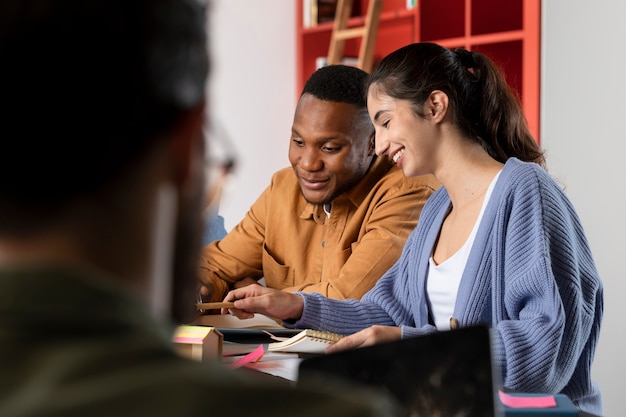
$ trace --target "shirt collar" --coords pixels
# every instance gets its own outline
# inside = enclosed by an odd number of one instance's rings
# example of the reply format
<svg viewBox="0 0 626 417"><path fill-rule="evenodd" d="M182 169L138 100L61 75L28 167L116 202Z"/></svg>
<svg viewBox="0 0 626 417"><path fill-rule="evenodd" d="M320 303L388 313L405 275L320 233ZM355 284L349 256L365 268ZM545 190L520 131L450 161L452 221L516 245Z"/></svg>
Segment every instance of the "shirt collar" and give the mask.
<svg viewBox="0 0 626 417"><path fill-rule="evenodd" d="M363 201L377 182L395 165L386 157L375 156L368 170L363 178L353 187L348 191L336 197L332 204L346 200L353 204L354 207L358 207ZM318 223L323 224L327 217L321 204L314 204L307 202L299 217L302 219L313 219Z"/></svg>

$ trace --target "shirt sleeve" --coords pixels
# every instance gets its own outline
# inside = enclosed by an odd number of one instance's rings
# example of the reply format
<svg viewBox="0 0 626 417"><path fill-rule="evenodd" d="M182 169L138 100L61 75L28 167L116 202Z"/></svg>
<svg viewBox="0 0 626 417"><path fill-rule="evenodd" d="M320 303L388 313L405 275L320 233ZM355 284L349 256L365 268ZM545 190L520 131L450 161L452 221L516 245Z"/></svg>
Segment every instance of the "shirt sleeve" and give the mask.
<svg viewBox="0 0 626 417"><path fill-rule="evenodd" d="M271 187L270 185L259 197L251 207L241 222L234 227L229 233L220 240L212 242L202 249L200 264L200 277L203 282L212 284L215 290L212 301L221 301L234 283L247 277L257 280L261 279L263 275L262 267L262 253L265 237L265 224L268 200Z"/></svg>
<svg viewBox="0 0 626 417"><path fill-rule="evenodd" d="M566 393L574 399L586 391L594 347L597 340L602 312L602 287L581 224L571 204L563 192L546 176L538 175L531 185L513 194L508 202L510 215L502 236L495 240L505 243L496 255L502 260L496 270L501 276L493 281L501 286L502 302L494 312L493 352L495 362L503 372L503 382L506 387L531 392L561 392L569 384L571 390Z"/></svg>

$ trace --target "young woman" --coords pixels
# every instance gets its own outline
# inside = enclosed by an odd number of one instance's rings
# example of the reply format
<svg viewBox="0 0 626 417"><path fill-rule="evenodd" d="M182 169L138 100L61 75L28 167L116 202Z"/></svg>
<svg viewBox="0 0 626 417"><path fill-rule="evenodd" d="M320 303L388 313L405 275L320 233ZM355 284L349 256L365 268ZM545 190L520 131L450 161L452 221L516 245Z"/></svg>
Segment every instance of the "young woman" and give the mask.
<svg viewBox="0 0 626 417"><path fill-rule="evenodd" d="M567 196L544 169L544 155L529 132L520 105L493 63L482 54L461 49L453 51L434 44L422 43L405 46L384 58L369 78L367 109L376 129L376 153L390 157L408 177L432 173L444 185L425 204L418 226L405 245L401 258L361 300L330 300L316 294L283 293L256 286L230 292L224 300L236 301L233 313L243 318L255 311L283 319L288 326L321 329L351 335L329 348L329 352L463 326L486 324L491 327L494 359L505 387L526 392L564 393L584 412L602 415L601 395L590 375L603 312L602 286L581 223Z"/></svg>

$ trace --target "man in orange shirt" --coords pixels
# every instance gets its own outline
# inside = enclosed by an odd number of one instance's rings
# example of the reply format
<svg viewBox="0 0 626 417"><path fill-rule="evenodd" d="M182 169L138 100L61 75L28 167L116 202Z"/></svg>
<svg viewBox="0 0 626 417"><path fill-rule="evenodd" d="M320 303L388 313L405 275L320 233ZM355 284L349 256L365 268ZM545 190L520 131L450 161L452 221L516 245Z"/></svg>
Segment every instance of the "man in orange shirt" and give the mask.
<svg viewBox="0 0 626 417"><path fill-rule="evenodd" d="M310 77L303 89L295 111L289 149L289 157L292 167L283 169L274 174L270 184L253 205L240 223L222 239L208 244L203 250L200 269L203 286L201 290L204 300L220 301L229 290L254 283L263 278L268 287L292 291L317 292L332 298L361 298L399 257L406 239L415 227L423 204L440 184L431 176L408 178L386 157L377 157L374 152L374 129L367 112L364 87L367 73L351 66L333 65L318 70Z"/></svg>

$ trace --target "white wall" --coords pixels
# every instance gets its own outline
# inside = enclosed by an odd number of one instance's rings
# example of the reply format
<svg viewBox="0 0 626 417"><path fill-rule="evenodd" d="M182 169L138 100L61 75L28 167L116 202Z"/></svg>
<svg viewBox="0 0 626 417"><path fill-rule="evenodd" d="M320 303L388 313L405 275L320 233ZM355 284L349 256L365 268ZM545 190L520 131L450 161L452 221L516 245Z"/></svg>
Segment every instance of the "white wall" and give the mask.
<svg viewBox="0 0 626 417"><path fill-rule="evenodd" d="M541 138L547 151L549 170L565 186L581 217L605 285L605 317L593 373L603 392L606 416L624 416L622 376L626 373L626 337L622 335L621 318L626 316L626 278L622 261L626 259L626 211L623 161L626 149L626 57L624 42L626 38L626 1L616 0L543 0ZM215 61L212 84L213 111L226 126L239 148L240 166L234 185L226 195L221 208L228 228L232 228L267 184L275 169L288 165L287 152L289 134L295 102L295 0L214 0L213 56Z"/></svg>
<svg viewBox="0 0 626 417"><path fill-rule="evenodd" d="M213 63L210 87L211 112L222 124L235 144L238 152L238 168L223 197L220 209L228 231L241 220L250 206L269 183L271 174L281 168L288 166L288 147L296 98L295 55L295 1L281 0L212 0L212 55Z"/></svg>
<svg viewBox="0 0 626 417"><path fill-rule="evenodd" d="M543 0L542 48L542 102L541 127L542 143L548 153L548 165L550 172L562 181L582 220L605 287L605 312L600 341L592 373L603 391L606 416L625 416L625 405L623 378L626 373L626 341L620 321L626 316L626 216L624 158L626 152L626 2L619 0Z"/></svg>

